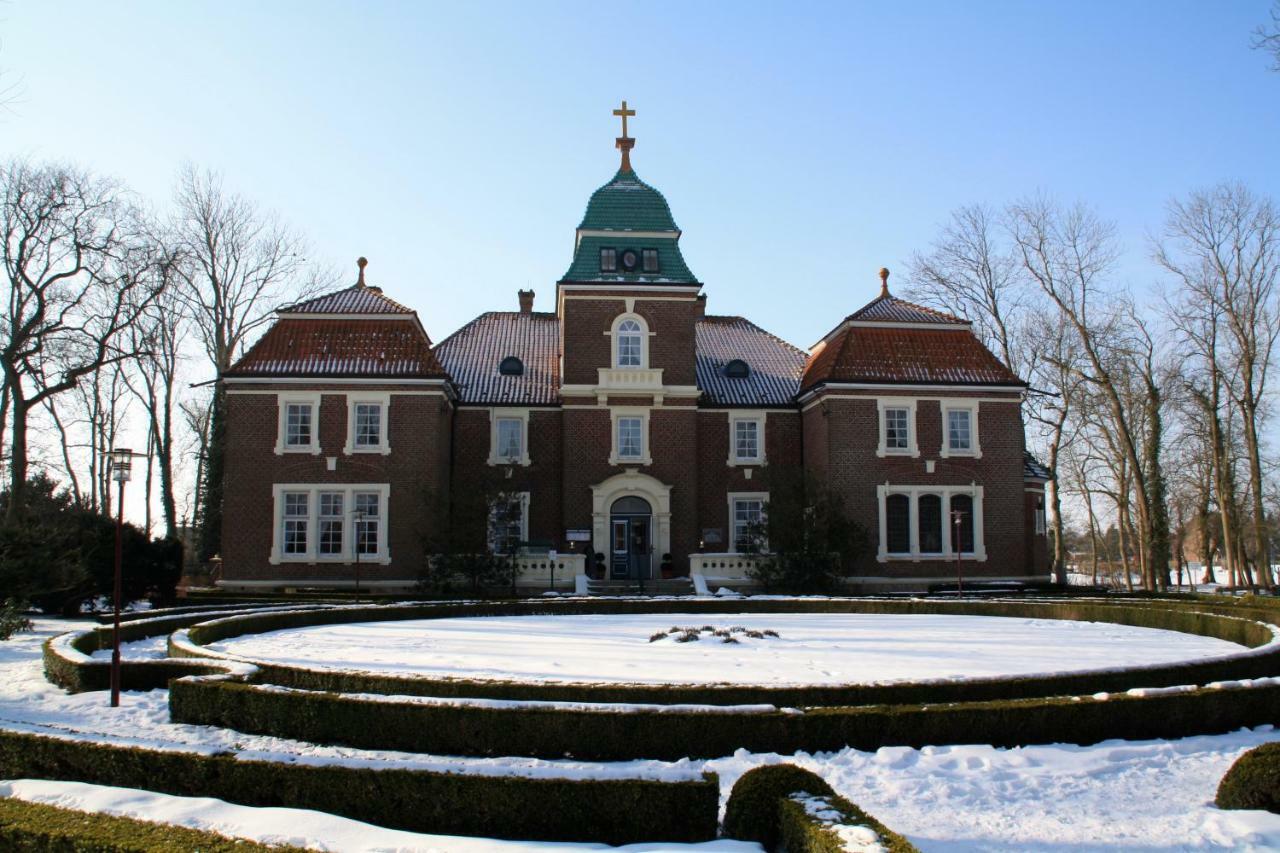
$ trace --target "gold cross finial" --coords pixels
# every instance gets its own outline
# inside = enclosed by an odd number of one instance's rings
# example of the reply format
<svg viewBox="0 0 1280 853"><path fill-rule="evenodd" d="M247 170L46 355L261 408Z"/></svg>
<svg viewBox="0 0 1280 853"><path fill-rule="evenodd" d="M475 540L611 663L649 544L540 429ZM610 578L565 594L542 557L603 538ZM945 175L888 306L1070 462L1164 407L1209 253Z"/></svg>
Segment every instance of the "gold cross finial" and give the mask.
<svg viewBox="0 0 1280 853"><path fill-rule="evenodd" d="M613 115L621 117L622 121L622 138L628 138L627 127L627 118L636 115L635 111L627 109L627 102L623 100L620 109L616 109L612 111Z"/></svg>

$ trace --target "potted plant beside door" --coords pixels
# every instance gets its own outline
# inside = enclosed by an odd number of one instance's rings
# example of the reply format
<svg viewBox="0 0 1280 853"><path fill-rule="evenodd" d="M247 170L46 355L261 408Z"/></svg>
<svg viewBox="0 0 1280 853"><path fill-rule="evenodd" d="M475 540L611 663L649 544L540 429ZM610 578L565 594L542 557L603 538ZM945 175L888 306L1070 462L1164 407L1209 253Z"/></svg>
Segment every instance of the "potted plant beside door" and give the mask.
<svg viewBox="0 0 1280 853"><path fill-rule="evenodd" d="M670 579L674 577L673 559L671 553L664 553L661 558L660 575L661 579Z"/></svg>

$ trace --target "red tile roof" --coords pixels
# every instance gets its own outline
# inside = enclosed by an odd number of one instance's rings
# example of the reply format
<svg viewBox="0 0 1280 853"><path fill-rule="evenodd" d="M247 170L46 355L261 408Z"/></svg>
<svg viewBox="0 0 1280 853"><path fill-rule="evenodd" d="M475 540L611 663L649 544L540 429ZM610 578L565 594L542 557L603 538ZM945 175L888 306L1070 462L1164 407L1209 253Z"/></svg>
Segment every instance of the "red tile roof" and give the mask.
<svg viewBox="0 0 1280 853"><path fill-rule="evenodd" d="M415 314L413 310L384 295L380 288L357 284L351 287L279 309L279 314Z"/></svg>
<svg viewBox="0 0 1280 853"><path fill-rule="evenodd" d="M228 372L227 376L274 376L423 378L448 378L431 349L430 342L418 322L381 319L327 319L304 316L292 317L285 313L272 327Z"/></svg>
<svg viewBox="0 0 1280 853"><path fill-rule="evenodd" d="M846 325L815 348L811 354L801 384L802 391L827 382L956 385L1007 385L1011 387L1024 387L1024 383L977 339L967 326L930 329Z"/></svg>
<svg viewBox="0 0 1280 853"><path fill-rule="evenodd" d="M946 313L899 299L886 292L862 308L847 317L845 321L866 322L919 323L942 325L947 324L956 324L967 325L967 321Z"/></svg>

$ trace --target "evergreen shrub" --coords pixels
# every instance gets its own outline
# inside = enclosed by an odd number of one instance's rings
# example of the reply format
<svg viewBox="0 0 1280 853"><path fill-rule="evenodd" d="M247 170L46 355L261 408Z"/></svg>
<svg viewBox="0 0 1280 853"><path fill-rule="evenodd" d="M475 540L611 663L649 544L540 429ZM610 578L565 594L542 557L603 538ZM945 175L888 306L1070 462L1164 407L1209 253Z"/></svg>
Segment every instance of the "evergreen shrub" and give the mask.
<svg viewBox="0 0 1280 853"><path fill-rule="evenodd" d="M1216 794L1215 803L1221 809L1258 809L1280 814L1280 742L1271 742L1252 749L1245 753L1235 762L1221 781Z"/></svg>
<svg viewBox="0 0 1280 853"><path fill-rule="evenodd" d="M715 838L719 784L713 773L693 781L667 782L636 779L577 780L464 774L412 769L314 765L241 759L231 753L209 754L142 749L0 730L0 778L38 778L72 780L188 796L206 796L246 805L313 809L391 828L419 832L490 837L498 830L506 837L534 840L593 841L617 845L645 841L703 842Z"/></svg>
<svg viewBox="0 0 1280 853"><path fill-rule="evenodd" d="M804 804L793 797L783 797L778 808L778 849L790 853L846 853L847 848L832 824L863 827L875 833L881 846L889 853L919 853L918 849L904 838L886 827L876 819L846 799L835 795L822 797L823 812L831 813L832 820L824 820L809 814Z"/></svg>
<svg viewBox="0 0 1280 853"><path fill-rule="evenodd" d="M84 812L14 799L0 798L0 849L17 853L192 853L254 853L271 850L275 853L288 853L302 848L273 845L269 847L252 841L231 839L221 835L183 827L163 825L124 817Z"/></svg>
<svg viewBox="0 0 1280 853"><path fill-rule="evenodd" d="M758 842L768 851L776 850L780 839L779 810L781 803L795 793L803 793L815 796L833 796L834 791L828 783L819 776L795 765L783 763L757 767L744 774L733 786L726 807L723 832L729 837L741 840Z"/></svg>

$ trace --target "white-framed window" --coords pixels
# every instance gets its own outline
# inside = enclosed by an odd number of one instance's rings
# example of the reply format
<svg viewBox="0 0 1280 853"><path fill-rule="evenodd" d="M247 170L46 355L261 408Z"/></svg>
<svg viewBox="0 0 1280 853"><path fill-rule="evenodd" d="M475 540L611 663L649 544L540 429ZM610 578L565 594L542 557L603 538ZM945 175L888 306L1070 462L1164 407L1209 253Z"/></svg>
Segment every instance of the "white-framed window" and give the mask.
<svg viewBox="0 0 1280 853"><path fill-rule="evenodd" d="M489 512L487 546L492 554L507 554L516 551L521 544L528 541L528 512L530 496L528 492L503 494L491 502Z"/></svg>
<svg viewBox="0 0 1280 853"><path fill-rule="evenodd" d="M335 557L344 555L345 511L345 491L324 491L318 493L319 504L318 513L318 554L323 557Z"/></svg>
<svg viewBox="0 0 1280 853"><path fill-rule="evenodd" d="M753 412L732 412L729 417L729 439L730 447L728 463L732 465L761 465L765 463L765 412L751 411Z"/></svg>
<svg viewBox="0 0 1280 853"><path fill-rule="evenodd" d="M390 394L382 393L347 394L347 437L344 452L349 455L353 453L375 453L388 454L390 450L388 438L390 398Z"/></svg>
<svg viewBox="0 0 1280 853"><path fill-rule="evenodd" d="M293 556L305 556L309 551L310 492L285 492L283 496L281 530L282 554Z"/></svg>
<svg viewBox="0 0 1280 853"><path fill-rule="evenodd" d="M729 493L728 498L729 522L729 544L731 553L739 553L756 546L763 550L767 550L767 540L763 538L761 526L764 522L767 514L768 492L752 492L750 493Z"/></svg>
<svg viewBox="0 0 1280 853"><path fill-rule="evenodd" d="M387 531L389 484L275 484L273 488L275 529L269 562L348 563L355 561L357 548L361 561L386 563L390 561Z"/></svg>
<svg viewBox="0 0 1280 853"><path fill-rule="evenodd" d="M919 453L916 437L916 401L912 399L882 399L877 400L879 428L879 443L876 455L881 457L895 455L918 457Z"/></svg>
<svg viewBox="0 0 1280 853"><path fill-rule="evenodd" d="M977 400L965 399L944 400L940 402L943 432L940 456L944 458L952 456L966 456L981 457L978 428L978 418L979 404Z"/></svg>
<svg viewBox="0 0 1280 853"><path fill-rule="evenodd" d="M1034 521L1034 531L1036 535L1046 535L1047 531L1047 523L1045 501L1045 494L1039 494L1035 496Z"/></svg>
<svg viewBox="0 0 1280 853"><path fill-rule="evenodd" d="M515 465L528 466L531 462L528 450L528 427L530 414L528 409L506 408L490 409L491 418L489 465Z"/></svg>
<svg viewBox="0 0 1280 853"><path fill-rule="evenodd" d="M633 313L625 313L615 318L609 333L612 339L612 359L614 368L629 369L640 369L647 368L649 364L649 340L650 334L647 322L640 315Z"/></svg>
<svg viewBox="0 0 1280 853"><path fill-rule="evenodd" d="M649 410L634 408L614 408L612 412L612 450L610 462L614 464L651 464L649 438Z"/></svg>
<svg viewBox="0 0 1280 853"><path fill-rule="evenodd" d="M954 559L958 548L962 560L986 561L983 531L983 487L975 484L959 486L897 486L887 483L877 486L879 513L879 543L877 559L881 562L893 560Z"/></svg>
<svg viewBox="0 0 1280 853"><path fill-rule="evenodd" d="M303 393L278 394L278 436L275 450L275 454L294 453L320 454L319 435L319 414L321 398L320 393Z"/></svg>

